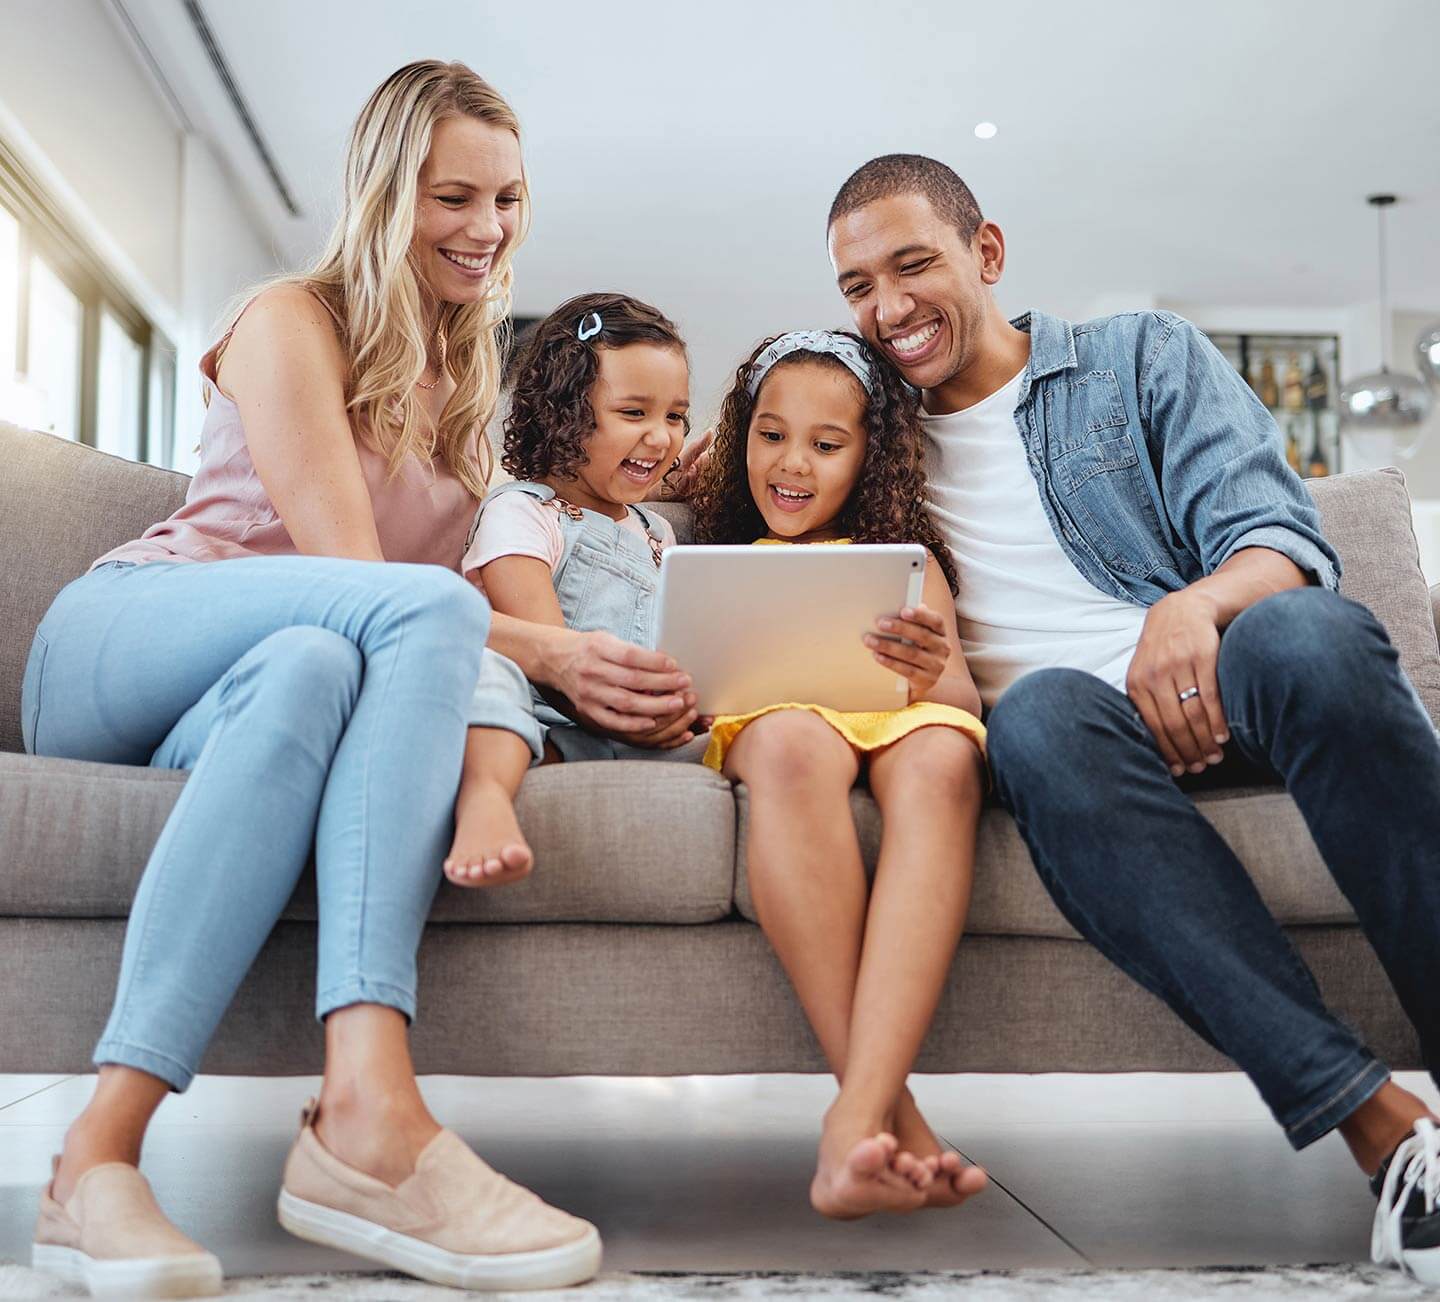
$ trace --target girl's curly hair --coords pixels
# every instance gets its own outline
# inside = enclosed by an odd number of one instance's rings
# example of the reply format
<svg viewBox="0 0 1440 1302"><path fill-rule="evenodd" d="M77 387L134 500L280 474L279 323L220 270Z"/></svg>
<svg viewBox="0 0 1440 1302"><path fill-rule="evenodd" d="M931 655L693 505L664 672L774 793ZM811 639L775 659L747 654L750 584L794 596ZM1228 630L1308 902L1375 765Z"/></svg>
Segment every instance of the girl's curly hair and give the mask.
<svg viewBox="0 0 1440 1302"><path fill-rule="evenodd" d="M833 525L857 543L917 543L926 547L940 565L952 594L958 593L958 578L953 560L925 504L927 490L917 394L856 334L843 332L864 349L876 379L876 393L865 395L866 452L855 483ZM738 369L715 426L713 441L691 503L695 515L694 534L697 543L750 543L764 536L768 529L748 486L747 447L755 402L748 391L757 358L779 335L763 340ZM855 379L845 364L831 354L798 350L785 356L766 372L766 378L782 367L803 363L828 365Z"/></svg>
<svg viewBox="0 0 1440 1302"><path fill-rule="evenodd" d="M599 350L644 342L685 352L685 345L674 323L654 307L619 293L591 293L567 299L529 332L517 348L506 379L512 401L504 423L502 466L519 480L536 480L549 477L570 479L587 460L584 444L597 425L588 396L599 372ZM589 338L580 340L582 323ZM598 316L599 330L590 335Z"/></svg>

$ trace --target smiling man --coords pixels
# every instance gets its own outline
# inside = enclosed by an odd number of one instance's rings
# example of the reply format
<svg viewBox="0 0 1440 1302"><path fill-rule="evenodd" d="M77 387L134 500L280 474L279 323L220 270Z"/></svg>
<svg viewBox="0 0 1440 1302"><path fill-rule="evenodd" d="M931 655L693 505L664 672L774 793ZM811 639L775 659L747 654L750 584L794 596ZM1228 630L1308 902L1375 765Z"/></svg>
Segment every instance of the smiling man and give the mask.
<svg viewBox="0 0 1440 1302"><path fill-rule="evenodd" d="M987 712L995 788L1016 819L1056 904L1085 937L1247 1072L1296 1149L1337 1128L1382 1197L1381 1218L1398 1227L1388 1255L1440 1285L1440 1154L1426 1109L1323 1004L1316 986L1233 853L1198 811L1186 789L1259 773L1288 787L1417 1029L1427 1067L1440 1081L1440 743L1377 620L1337 594L1338 564L1305 488L1287 466L1274 421L1198 329L1169 312L1132 312L1076 325L1038 312L1008 322L992 295L1005 267L1005 238L951 168L919 155L890 155L867 162L842 185L828 216L830 259L858 330L923 394L932 510L959 568L958 628Z"/></svg>

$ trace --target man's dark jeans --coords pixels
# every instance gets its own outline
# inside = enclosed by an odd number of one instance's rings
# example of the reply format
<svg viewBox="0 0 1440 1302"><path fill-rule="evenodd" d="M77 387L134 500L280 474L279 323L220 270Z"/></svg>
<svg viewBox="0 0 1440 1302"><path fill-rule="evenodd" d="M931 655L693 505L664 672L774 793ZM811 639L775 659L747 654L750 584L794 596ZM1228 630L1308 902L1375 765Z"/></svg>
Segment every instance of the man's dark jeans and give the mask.
<svg viewBox="0 0 1440 1302"><path fill-rule="evenodd" d="M998 794L1015 817L1049 892L1078 931L1247 1073L1297 1149L1327 1133L1381 1088L1389 1072L1324 1006L1313 978L1267 909L1240 862L1172 777L1147 727L1129 698L1089 673L1053 668L1022 677L999 701L989 720L989 753ZM1240 615L1222 637L1218 675L1235 757L1286 785L1418 1032L1426 1066L1440 1082L1440 740L1403 673L1385 631L1367 609L1326 590L1305 587L1266 598Z"/></svg>

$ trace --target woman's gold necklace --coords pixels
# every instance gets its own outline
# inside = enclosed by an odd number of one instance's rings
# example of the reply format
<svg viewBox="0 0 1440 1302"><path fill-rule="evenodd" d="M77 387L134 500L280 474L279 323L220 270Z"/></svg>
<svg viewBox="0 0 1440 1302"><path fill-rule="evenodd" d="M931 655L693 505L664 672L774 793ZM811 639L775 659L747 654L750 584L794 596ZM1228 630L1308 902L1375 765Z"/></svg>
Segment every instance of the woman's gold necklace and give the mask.
<svg viewBox="0 0 1440 1302"><path fill-rule="evenodd" d="M445 337L442 333L437 335L437 339L439 355L439 361L436 368L436 379L427 383L417 379L416 387L428 391L434 390L438 385L444 373L445 353Z"/></svg>

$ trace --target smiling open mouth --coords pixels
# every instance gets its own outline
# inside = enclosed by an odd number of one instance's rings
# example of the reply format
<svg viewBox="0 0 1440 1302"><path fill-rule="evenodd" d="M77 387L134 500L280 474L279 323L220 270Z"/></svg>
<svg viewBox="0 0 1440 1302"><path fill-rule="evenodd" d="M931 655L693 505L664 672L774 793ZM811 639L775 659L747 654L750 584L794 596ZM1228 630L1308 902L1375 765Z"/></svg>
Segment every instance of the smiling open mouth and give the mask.
<svg viewBox="0 0 1440 1302"><path fill-rule="evenodd" d="M771 500L780 510L793 513L803 509L813 500L814 494L788 485L784 487L771 483L768 487Z"/></svg>
<svg viewBox="0 0 1440 1302"><path fill-rule="evenodd" d="M631 458L627 458L620 463L619 468L622 474L637 482L644 483L650 480L659 464L659 460L647 460Z"/></svg>
<svg viewBox="0 0 1440 1302"><path fill-rule="evenodd" d="M457 253L442 248L438 250L445 259L457 267L471 274L479 274L487 272L490 266L492 255L488 254L480 256Z"/></svg>
<svg viewBox="0 0 1440 1302"><path fill-rule="evenodd" d="M885 341L886 348L901 362L911 362L919 359L929 351L940 330L940 321L931 321L908 334L895 337Z"/></svg>

